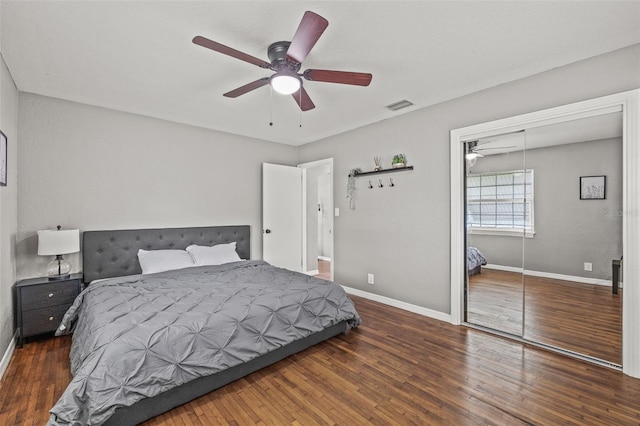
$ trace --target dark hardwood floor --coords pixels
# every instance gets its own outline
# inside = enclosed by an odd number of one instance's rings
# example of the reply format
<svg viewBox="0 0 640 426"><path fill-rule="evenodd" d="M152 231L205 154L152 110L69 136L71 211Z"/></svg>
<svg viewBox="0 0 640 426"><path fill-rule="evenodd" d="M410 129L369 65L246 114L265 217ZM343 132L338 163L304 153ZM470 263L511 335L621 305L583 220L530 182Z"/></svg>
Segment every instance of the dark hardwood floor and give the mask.
<svg viewBox="0 0 640 426"><path fill-rule="evenodd" d="M468 297L468 322L518 335L530 340L565 349L621 365L622 361L622 290L616 295L612 294L611 287L529 276L524 276L524 287L521 274L489 269L483 269L481 274L470 277L470 291Z"/></svg>
<svg viewBox="0 0 640 426"><path fill-rule="evenodd" d="M317 425L411 425L531 425L640 425L640 382L621 373L465 327L459 327L357 297L352 297L364 321L359 328L326 341L149 421L145 425ZM70 339L66 337L33 342L16 351L0 387L0 425L43 425L48 417L47 411L55 402L70 380L68 354Z"/></svg>

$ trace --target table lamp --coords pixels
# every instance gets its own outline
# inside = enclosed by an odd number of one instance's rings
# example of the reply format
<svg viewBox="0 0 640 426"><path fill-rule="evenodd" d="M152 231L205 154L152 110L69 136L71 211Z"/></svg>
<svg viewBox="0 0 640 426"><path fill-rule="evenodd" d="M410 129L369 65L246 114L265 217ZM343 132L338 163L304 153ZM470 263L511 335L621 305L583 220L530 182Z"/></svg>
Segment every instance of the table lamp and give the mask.
<svg viewBox="0 0 640 426"><path fill-rule="evenodd" d="M69 277L72 266L70 262L64 259L62 255L79 252L79 229L65 230L61 230L61 226L57 226L57 230L42 230L37 232L38 236L38 255L47 256L56 256L56 258L48 264L47 271L50 280L54 280L65 279Z"/></svg>

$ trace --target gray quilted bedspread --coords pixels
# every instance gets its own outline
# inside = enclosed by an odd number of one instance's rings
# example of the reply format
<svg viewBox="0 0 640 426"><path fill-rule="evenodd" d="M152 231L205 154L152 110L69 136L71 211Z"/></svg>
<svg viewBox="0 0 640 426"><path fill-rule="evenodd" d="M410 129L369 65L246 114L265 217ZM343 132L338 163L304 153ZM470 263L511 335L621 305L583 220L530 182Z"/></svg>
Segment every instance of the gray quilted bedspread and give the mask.
<svg viewBox="0 0 640 426"><path fill-rule="evenodd" d="M104 423L119 406L128 406L145 397L150 397L202 376L206 376L247 361L344 320L352 327L359 326L360 319L351 301L337 284L272 266L262 261L244 261L222 265L191 268L149 275L115 278L92 284L80 294L66 314L56 334L67 334L73 329L73 340L70 356L73 379L52 410L49 425L98 425Z"/></svg>

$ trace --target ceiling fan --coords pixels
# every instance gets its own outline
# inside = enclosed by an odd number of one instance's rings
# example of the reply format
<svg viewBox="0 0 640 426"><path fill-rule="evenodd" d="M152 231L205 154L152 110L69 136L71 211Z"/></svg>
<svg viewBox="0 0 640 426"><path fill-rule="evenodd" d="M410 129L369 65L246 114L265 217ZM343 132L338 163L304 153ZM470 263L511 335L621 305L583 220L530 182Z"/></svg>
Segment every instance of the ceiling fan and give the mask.
<svg viewBox="0 0 640 426"><path fill-rule="evenodd" d="M488 147L482 148L482 146L491 142L492 141L479 144L477 140L467 142L467 151L465 157L469 168L476 164L475 163L478 158L484 157L484 155L480 153L480 151L491 150L502 150L514 148L518 148L515 146L510 146Z"/></svg>
<svg viewBox="0 0 640 426"><path fill-rule="evenodd" d="M225 93L225 97L235 98L266 85L270 84L275 91L287 95L291 94L303 112L316 108L302 84L302 78L309 81L314 81L362 86L368 86L373 76L367 73L312 69L299 73L302 63L327 27L329 22L324 18L310 11L306 11L291 41L280 41L270 44L267 53L270 63L216 42L201 36L194 37L193 43L275 72L271 77L264 77Z"/></svg>
<svg viewBox="0 0 640 426"><path fill-rule="evenodd" d="M491 141L479 144L478 145L478 141L471 141L467 143L467 156L474 156L478 158L484 157L479 151L494 150L504 150L509 149L516 148L518 147L514 145L508 146L486 147L481 147L486 144L491 143Z"/></svg>

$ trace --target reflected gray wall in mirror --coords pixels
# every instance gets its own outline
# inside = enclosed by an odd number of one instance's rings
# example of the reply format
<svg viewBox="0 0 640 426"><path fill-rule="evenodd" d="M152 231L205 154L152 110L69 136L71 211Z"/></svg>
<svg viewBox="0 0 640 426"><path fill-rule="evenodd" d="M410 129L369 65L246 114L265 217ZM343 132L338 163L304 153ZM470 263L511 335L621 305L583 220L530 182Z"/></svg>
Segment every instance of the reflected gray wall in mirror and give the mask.
<svg viewBox="0 0 640 426"><path fill-rule="evenodd" d="M536 203L536 236L525 240L525 269L529 270L604 280L610 280L612 275L611 260L622 257L622 142L621 137L559 146L527 151L527 166L541 170L536 176L536 189L540 189ZM606 175L607 196L605 200L581 200L579 193L579 177L591 175ZM584 263L592 263L592 271L585 271Z"/></svg>

